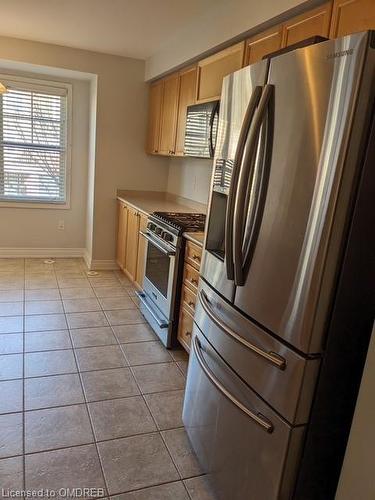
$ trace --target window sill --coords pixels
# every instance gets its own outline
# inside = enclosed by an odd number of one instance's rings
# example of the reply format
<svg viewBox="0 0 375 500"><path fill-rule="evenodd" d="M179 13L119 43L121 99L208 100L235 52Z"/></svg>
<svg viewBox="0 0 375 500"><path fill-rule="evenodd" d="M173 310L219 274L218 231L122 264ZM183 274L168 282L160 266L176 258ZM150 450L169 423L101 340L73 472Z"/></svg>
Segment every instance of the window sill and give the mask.
<svg viewBox="0 0 375 500"><path fill-rule="evenodd" d="M4 201L0 201L0 208L33 209L37 209L70 210L70 203L68 202L62 204L43 202L34 202Z"/></svg>

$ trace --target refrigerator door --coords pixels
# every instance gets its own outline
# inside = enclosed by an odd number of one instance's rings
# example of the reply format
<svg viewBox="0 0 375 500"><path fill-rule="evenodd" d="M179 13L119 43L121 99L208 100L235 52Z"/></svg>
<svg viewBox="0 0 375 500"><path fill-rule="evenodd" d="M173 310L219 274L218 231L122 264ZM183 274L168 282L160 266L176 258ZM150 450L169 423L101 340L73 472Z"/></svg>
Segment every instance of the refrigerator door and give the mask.
<svg viewBox="0 0 375 500"><path fill-rule="evenodd" d="M183 419L187 433L205 473L206 471L219 500L265 499L270 500L290 500L293 488L305 430L304 426L292 427L281 418L262 400L242 382L240 378L225 364L195 325L189 364L189 375L186 388L183 412Z"/></svg>
<svg viewBox="0 0 375 500"><path fill-rule="evenodd" d="M274 87L272 152L261 221L256 233L251 226L245 229L243 247L252 248L252 254L243 286L236 287L234 305L248 316L304 353L322 352L324 323L328 311L347 209L349 202L356 166L345 161L347 148L368 42L368 33L362 33L300 49L271 60L267 85ZM339 200L341 209L336 210Z"/></svg>
<svg viewBox="0 0 375 500"><path fill-rule="evenodd" d="M236 373L261 397L284 418L293 425L300 425L308 422L320 363L320 359L314 359L307 358L291 349L247 319L230 305L201 280L198 293L198 297L194 321L215 350Z"/></svg>
<svg viewBox="0 0 375 500"><path fill-rule="evenodd" d="M233 300L234 293L233 274L232 239L233 215L239 173L245 152L251 123L258 104L267 75L268 61L262 61L236 72L224 78L221 98L218 129L207 222L207 229L201 268L201 275L224 296L229 300Z"/></svg>

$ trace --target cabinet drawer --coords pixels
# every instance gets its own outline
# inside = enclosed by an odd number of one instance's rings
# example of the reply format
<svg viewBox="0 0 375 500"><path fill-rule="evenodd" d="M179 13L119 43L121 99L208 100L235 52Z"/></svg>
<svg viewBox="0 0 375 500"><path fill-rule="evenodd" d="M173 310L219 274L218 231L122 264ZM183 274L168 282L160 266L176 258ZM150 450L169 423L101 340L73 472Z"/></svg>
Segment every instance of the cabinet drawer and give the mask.
<svg viewBox="0 0 375 500"><path fill-rule="evenodd" d="M197 296L196 295L191 289L184 285L183 284L182 291L182 296L181 298L183 307L189 311L192 315L194 315Z"/></svg>
<svg viewBox="0 0 375 500"><path fill-rule="evenodd" d="M183 276L183 280L184 284L188 286L194 293L197 293L197 291L199 280L199 273L196 269L186 262L185 261Z"/></svg>
<svg viewBox="0 0 375 500"><path fill-rule="evenodd" d="M178 339L182 345L188 352L190 351L191 339L193 327L193 318L191 314L182 306L180 310L179 322L178 331L178 336L177 334Z"/></svg>
<svg viewBox="0 0 375 500"><path fill-rule="evenodd" d="M198 271L200 268L201 261L202 255L202 248L190 241L186 241L185 261L187 262L197 269Z"/></svg>

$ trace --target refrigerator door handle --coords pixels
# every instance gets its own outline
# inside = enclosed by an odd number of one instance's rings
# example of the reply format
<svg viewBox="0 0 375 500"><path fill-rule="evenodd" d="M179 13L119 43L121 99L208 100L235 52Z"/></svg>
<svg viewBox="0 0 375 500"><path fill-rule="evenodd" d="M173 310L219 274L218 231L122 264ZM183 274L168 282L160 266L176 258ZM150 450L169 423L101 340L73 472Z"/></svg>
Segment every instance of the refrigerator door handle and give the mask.
<svg viewBox="0 0 375 500"><path fill-rule="evenodd" d="M235 202L236 197L238 180L244 152L250 127L257 107L261 98L262 92L262 86L256 86L250 98L240 132L234 160L230 186L227 203L225 226L225 260L227 276L229 280L234 280L233 239L233 222Z"/></svg>
<svg viewBox="0 0 375 500"><path fill-rule="evenodd" d="M233 404L260 426L268 433L272 433L274 429L273 425L265 416L260 413L256 413L250 410L246 407L225 388L213 374L210 369L205 360L201 352L202 348L198 339L197 336L194 336L192 344L193 344L193 350L200 366L203 371L208 378L217 389L220 392Z"/></svg>
<svg viewBox="0 0 375 500"><path fill-rule="evenodd" d="M199 300L205 312L208 316L217 326L219 328L230 337L237 341L256 354L260 356L272 364L276 367L281 370L286 370L286 361L283 357L276 353L272 352L267 352L244 339L219 319L216 316L212 310L211 305L206 295L202 289L199 293Z"/></svg>
<svg viewBox="0 0 375 500"><path fill-rule="evenodd" d="M215 117L218 113L219 107L219 101L218 101L212 110L209 125L209 151L210 157L214 157L214 148L215 150L213 143L213 127L215 119Z"/></svg>
<svg viewBox="0 0 375 500"><path fill-rule="evenodd" d="M274 92L274 86L270 84L266 84L264 88L254 120L243 164L239 177L237 197L234 209L233 232L233 247L234 279L235 285L239 286L244 285L246 267L248 267L257 231L255 230L260 223L260 216L263 210L259 210L265 197L268 182L270 151L269 145L271 142L270 137L273 131L273 124L271 118L270 105L273 100ZM251 222L251 237L245 253L245 257L242 256L243 250L244 228L247 212ZM265 133L262 130L266 117L268 118L266 140L266 151L261 150L260 161L257 161L257 150L259 143L260 134ZM246 210L246 205L249 198L249 179L251 184L250 191L255 191L250 202L249 210ZM260 163L263 167L260 176L258 171Z"/></svg>

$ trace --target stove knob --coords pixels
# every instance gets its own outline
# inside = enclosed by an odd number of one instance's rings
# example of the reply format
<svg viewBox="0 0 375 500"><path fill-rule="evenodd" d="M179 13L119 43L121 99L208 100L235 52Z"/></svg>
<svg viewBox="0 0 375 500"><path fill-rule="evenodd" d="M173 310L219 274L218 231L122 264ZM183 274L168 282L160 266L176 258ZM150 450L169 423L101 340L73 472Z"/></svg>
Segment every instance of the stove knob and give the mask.
<svg viewBox="0 0 375 500"><path fill-rule="evenodd" d="M148 222L147 227L149 230L154 231L155 231L156 226L154 226L156 225L150 222Z"/></svg>
<svg viewBox="0 0 375 500"><path fill-rule="evenodd" d="M163 232L162 237L165 241L170 242L172 242L173 241L173 237L170 233L166 232Z"/></svg>
<svg viewBox="0 0 375 500"><path fill-rule="evenodd" d="M157 235L161 235L163 231L162 230L160 227L156 227L155 232Z"/></svg>

